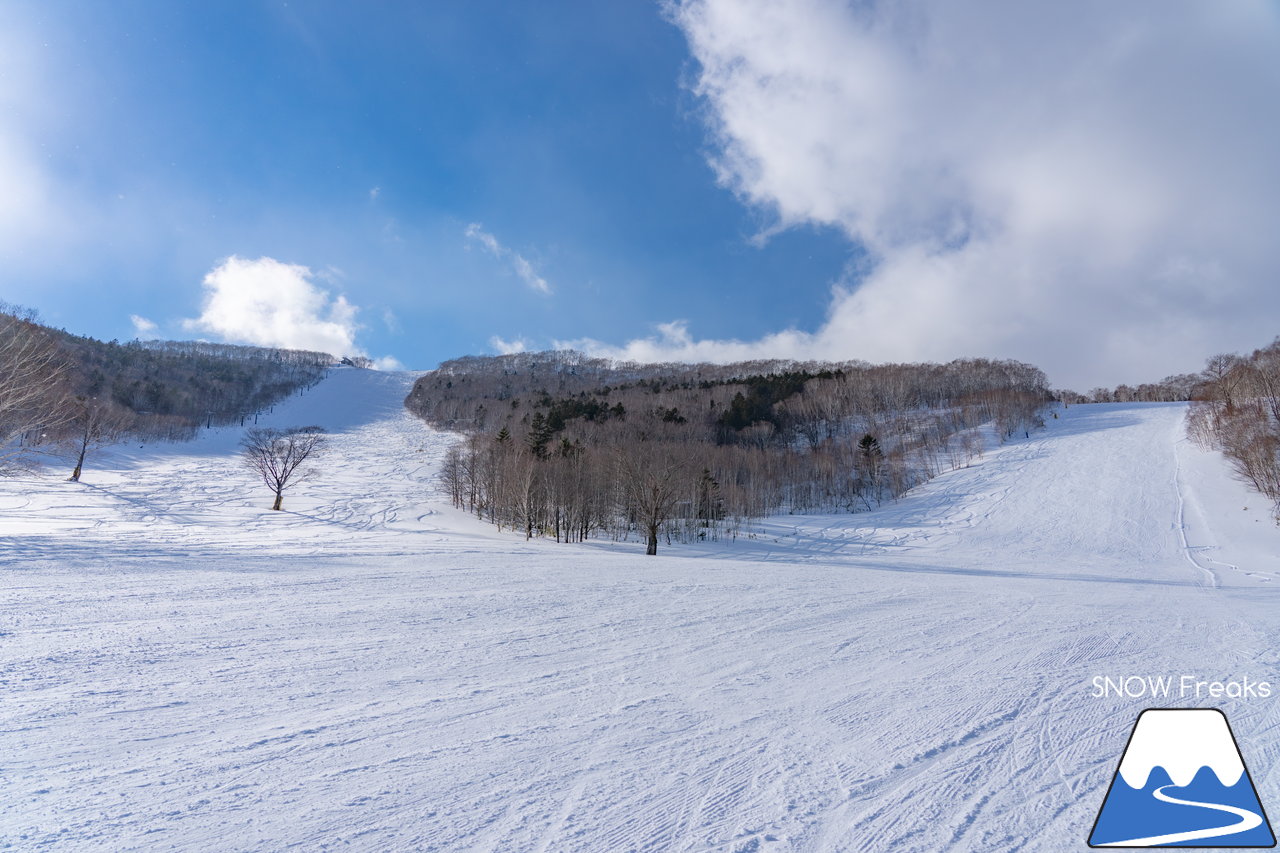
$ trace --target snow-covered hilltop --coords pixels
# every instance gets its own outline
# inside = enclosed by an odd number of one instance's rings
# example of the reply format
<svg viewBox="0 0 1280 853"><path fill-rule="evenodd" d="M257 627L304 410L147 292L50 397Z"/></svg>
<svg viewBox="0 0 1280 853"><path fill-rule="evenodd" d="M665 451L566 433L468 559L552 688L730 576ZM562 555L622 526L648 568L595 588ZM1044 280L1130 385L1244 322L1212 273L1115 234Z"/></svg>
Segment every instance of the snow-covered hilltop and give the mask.
<svg viewBox="0 0 1280 853"><path fill-rule="evenodd" d="M5 797L0 843L16 849L151 849L558 850L892 851L1073 849L1083 845L1136 716L1151 700L1091 697L1094 675L1187 673L1222 680L1275 672L1280 540L1264 503L1232 480L1220 460L1184 441L1180 404L1074 405L1036 431L867 514L770 517L733 540L670 547L647 559L635 542L561 544L494 529L451 507L435 478L452 436L432 431L401 407L413 376L343 368L264 418L262 424L325 426L331 443L314 480L290 494L281 513L236 457L238 427L206 432L196 444L123 447L73 485L63 475L0 481L0 749ZM1247 759L1280 751L1272 701L1200 700L1227 711ZM1255 775L1264 805L1280 794L1274 774Z"/></svg>

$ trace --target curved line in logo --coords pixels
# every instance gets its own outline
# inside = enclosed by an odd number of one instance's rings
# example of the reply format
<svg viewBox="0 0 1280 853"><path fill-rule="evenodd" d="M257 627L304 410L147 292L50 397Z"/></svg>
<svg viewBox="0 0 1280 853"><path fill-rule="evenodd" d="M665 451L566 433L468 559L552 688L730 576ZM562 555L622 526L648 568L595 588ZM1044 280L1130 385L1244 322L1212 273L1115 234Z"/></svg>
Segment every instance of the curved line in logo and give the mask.
<svg viewBox="0 0 1280 853"><path fill-rule="evenodd" d="M1174 785L1166 785L1154 790L1153 795L1156 799L1170 804L1204 808L1233 814L1240 818L1238 822L1224 826L1106 843L1095 845L1101 847L1144 847L1176 844L1188 841L1221 837L1247 831L1261 825L1264 819L1255 812L1233 806L1179 799L1164 793L1167 788L1178 787Z"/></svg>

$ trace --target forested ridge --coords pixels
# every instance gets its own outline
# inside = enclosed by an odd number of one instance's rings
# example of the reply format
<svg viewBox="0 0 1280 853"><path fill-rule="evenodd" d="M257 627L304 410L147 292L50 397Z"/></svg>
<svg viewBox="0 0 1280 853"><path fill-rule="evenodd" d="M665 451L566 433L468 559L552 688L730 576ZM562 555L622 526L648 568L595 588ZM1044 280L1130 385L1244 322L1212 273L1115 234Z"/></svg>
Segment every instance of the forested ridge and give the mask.
<svg viewBox="0 0 1280 853"><path fill-rule="evenodd" d="M0 304L0 456L12 463L24 449L74 445L81 451L128 437L180 440L192 437L200 427L243 422L286 396L319 381L335 359L326 353L200 342L146 341L104 342L42 325L31 312Z"/></svg>
<svg viewBox="0 0 1280 853"><path fill-rule="evenodd" d="M318 382L336 359L327 353L187 341L134 341L122 344L66 335L61 346L73 361L70 385L73 393L109 400L140 417L140 425L149 417L154 424L173 423L179 430L240 421L298 390Z"/></svg>
<svg viewBox="0 0 1280 853"><path fill-rule="evenodd" d="M888 364L761 361L732 364L638 364L591 358L569 351L454 359L417 381L405 405L433 426L465 432L468 437L448 454L442 477L454 503L498 525L563 541L640 536L653 554L660 538L686 541L736 534L745 521L779 511L862 510L894 497L942 471L968 463L983 450L983 426L1002 438L1037 427L1051 396L1041 370L1019 362L973 359L941 364Z"/></svg>

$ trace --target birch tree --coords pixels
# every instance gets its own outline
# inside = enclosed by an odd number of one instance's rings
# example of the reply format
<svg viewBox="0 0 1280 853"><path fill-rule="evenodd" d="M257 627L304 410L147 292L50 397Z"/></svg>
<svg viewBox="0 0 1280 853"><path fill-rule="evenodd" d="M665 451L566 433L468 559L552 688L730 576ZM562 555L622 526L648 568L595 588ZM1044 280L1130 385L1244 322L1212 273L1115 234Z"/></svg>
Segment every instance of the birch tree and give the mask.
<svg viewBox="0 0 1280 853"><path fill-rule="evenodd" d="M23 437L28 433L53 429L64 423L68 412L63 405L62 385L69 370L53 339L28 316L22 316L13 308L0 303L0 473L15 469L22 446Z"/></svg>

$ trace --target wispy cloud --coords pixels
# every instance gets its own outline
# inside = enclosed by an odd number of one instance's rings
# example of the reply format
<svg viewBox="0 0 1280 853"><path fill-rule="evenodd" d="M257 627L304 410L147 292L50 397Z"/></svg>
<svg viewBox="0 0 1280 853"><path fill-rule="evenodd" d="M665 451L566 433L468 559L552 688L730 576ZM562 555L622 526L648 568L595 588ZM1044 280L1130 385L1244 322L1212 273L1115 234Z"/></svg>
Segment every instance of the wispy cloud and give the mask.
<svg viewBox="0 0 1280 853"><path fill-rule="evenodd" d="M158 325L149 319L136 314L130 314L130 320L135 330L135 334L140 338L153 336L158 331Z"/></svg>
<svg viewBox="0 0 1280 853"><path fill-rule="evenodd" d="M654 325L654 334L632 340L622 345L613 345L588 337L570 340L556 340L553 345L556 349L574 349L594 356L646 363L671 361L725 363L763 358L844 360L850 358L847 352L825 346L817 336L792 329L777 332L760 339L749 341L730 339L697 339L690 333L688 320L675 320Z"/></svg>
<svg viewBox="0 0 1280 853"><path fill-rule="evenodd" d="M512 270L528 287L536 292L546 295L551 294L551 289L547 281L539 275L534 267L524 256L505 246L491 233L484 230L480 223L470 223L464 233L466 238L479 244L494 257L510 264Z"/></svg>
<svg viewBox="0 0 1280 853"><path fill-rule="evenodd" d="M499 354L511 354L525 352L529 347L529 342L521 336L511 340L507 340L495 335L489 339L489 344L492 349Z"/></svg>
<svg viewBox="0 0 1280 853"><path fill-rule="evenodd" d="M867 254L868 267L835 287L824 325L810 333L785 331L748 343L694 341L682 325L616 349L682 358L717 352L899 360L980 355L1011 356L1040 363L1056 382L1084 385L1139 380L1196 367L1208 353L1259 345L1274 335L1280 307L1280 245L1269 232L1279 217L1280 119L1255 105L1275 101L1280 15L1270 3L1087 2L1068 6L983 0L967 5L938 0L851 4L840 0L690 0L667 7L700 65L694 87L706 107L718 179L746 203L772 214L777 229L812 223L838 227Z"/></svg>
<svg viewBox="0 0 1280 853"><path fill-rule="evenodd" d="M402 333L403 329L398 317L390 308L384 308L382 315L382 321L387 331L391 334L397 335Z"/></svg>

